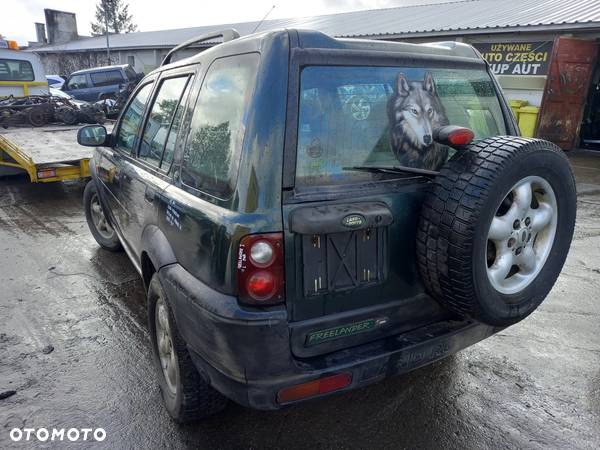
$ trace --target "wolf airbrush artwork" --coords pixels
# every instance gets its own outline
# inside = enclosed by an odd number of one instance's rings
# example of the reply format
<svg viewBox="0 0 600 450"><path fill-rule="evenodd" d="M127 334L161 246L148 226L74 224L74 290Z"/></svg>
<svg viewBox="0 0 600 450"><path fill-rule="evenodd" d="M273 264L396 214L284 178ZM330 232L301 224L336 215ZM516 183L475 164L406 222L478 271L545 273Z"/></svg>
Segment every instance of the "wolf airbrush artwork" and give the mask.
<svg viewBox="0 0 600 450"><path fill-rule="evenodd" d="M408 81L403 73L398 74L393 94L388 101L388 114L390 130L390 140L392 150L402 165L410 167L417 167L432 170L438 170L448 157L448 148L433 141L433 129L449 124L444 108L438 96L432 75L427 71L422 81Z"/></svg>

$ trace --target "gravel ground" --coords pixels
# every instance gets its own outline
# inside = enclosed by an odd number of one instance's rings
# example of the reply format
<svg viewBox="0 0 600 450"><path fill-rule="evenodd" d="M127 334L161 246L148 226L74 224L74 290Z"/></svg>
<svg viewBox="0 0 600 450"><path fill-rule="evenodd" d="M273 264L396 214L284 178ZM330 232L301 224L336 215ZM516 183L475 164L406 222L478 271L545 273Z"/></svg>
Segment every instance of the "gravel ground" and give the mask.
<svg viewBox="0 0 600 450"><path fill-rule="evenodd" d="M599 448L600 439L600 153L581 152L572 156L580 193L576 235L565 267L552 293L537 312L524 321L444 361L361 390L275 412L259 412L230 404L223 414L195 425L182 427L171 422L161 404L150 356L142 283L125 255L101 251L88 231L81 207L82 185L76 184L31 185L15 178L0 180L0 393L15 394L0 400L0 448L21 448L39 446L36 441L12 443L8 434L13 427L105 428L106 439L93 447L120 448L253 448L276 447L317 448Z"/></svg>

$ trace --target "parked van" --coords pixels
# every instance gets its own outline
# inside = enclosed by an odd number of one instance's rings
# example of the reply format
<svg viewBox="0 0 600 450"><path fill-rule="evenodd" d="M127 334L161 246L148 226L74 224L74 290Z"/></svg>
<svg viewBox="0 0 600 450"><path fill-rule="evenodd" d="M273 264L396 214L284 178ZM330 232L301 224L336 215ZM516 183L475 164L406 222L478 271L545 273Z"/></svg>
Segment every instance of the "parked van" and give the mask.
<svg viewBox="0 0 600 450"><path fill-rule="evenodd" d="M18 47L15 41L0 40L0 98L11 96L19 97L31 95L48 95L49 91L44 69L39 58L35 53L19 51Z"/></svg>
<svg viewBox="0 0 600 450"><path fill-rule="evenodd" d="M143 74L138 74L130 65L126 64L92 68L80 70L72 73L62 87L62 90L77 99L80 100L93 102L106 99L116 99L120 92L127 90L130 85L134 86L143 78Z"/></svg>

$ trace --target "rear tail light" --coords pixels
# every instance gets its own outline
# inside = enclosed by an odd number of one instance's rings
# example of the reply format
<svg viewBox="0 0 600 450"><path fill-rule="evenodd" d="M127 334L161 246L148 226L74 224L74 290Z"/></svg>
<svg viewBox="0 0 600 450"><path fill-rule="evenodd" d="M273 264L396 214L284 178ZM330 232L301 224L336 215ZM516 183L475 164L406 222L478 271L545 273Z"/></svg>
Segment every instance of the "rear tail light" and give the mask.
<svg viewBox="0 0 600 450"><path fill-rule="evenodd" d="M309 382L284 388L279 391L277 397L278 403L282 404L329 393L341 389L350 385L352 380L352 373L341 373Z"/></svg>
<svg viewBox="0 0 600 450"><path fill-rule="evenodd" d="M241 302L257 305L269 305L284 302L284 272L283 233L250 234L242 238L239 245L237 265L238 294Z"/></svg>
<svg viewBox="0 0 600 450"><path fill-rule="evenodd" d="M434 139L435 141L444 145L455 146L465 146L472 142L474 138L474 132L468 128L464 127L450 125L434 129Z"/></svg>
<svg viewBox="0 0 600 450"><path fill-rule="evenodd" d="M56 177L56 169L42 169L37 172L37 177L40 179L51 178Z"/></svg>

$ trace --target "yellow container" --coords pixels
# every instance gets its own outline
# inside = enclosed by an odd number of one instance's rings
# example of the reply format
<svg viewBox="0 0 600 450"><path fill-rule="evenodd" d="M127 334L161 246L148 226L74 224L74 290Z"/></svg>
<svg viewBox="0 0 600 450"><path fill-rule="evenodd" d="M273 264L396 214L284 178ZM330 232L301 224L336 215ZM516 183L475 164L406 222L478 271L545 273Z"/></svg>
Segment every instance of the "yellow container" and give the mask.
<svg viewBox="0 0 600 450"><path fill-rule="evenodd" d="M519 116L519 120L518 122L522 137L534 137L535 130L538 118L540 108L533 106L524 106L518 109Z"/></svg>
<svg viewBox="0 0 600 450"><path fill-rule="evenodd" d="M528 105L528 101L524 100L514 99L509 100L510 109L512 109L514 116L518 123L519 119L519 109L524 106Z"/></svg>

